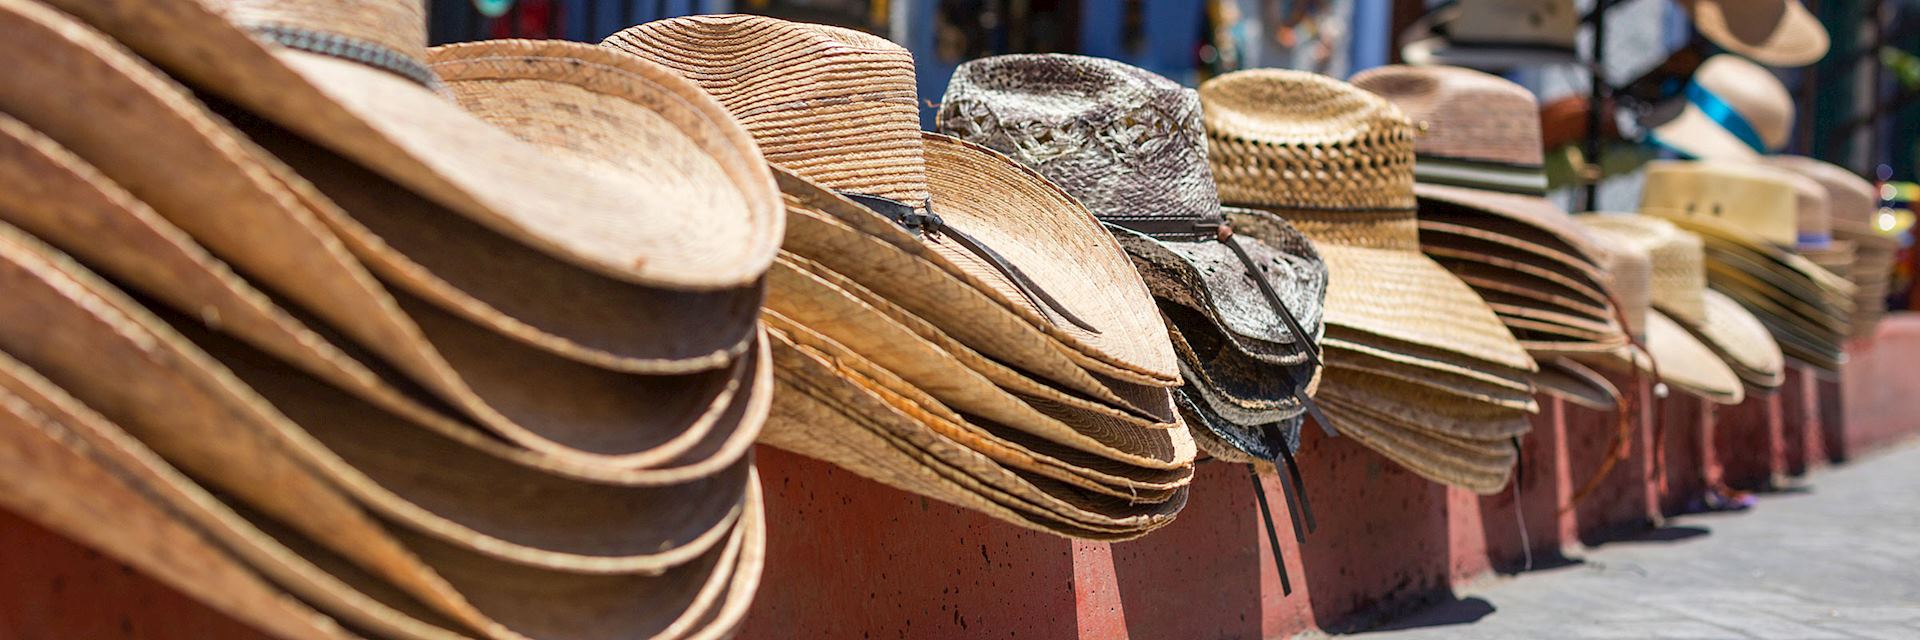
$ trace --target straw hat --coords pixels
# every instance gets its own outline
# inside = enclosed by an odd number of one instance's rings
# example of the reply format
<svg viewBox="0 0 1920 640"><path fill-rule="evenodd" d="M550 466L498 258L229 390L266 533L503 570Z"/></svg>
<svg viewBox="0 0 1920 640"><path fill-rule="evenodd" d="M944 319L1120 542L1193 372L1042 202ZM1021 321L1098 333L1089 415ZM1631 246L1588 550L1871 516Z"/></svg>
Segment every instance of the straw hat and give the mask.
<svg viewBox="0 0 1920 640"><path fill-rule="evenodd" d="M1795 113L1792 99L1785 87L1769 70L1737 56L1722 53L1707 59L1695 72L1684 91L1685 102L1674 115L1651 125L1647 137L1649 142L1690 159L1715 160L1755 160L1782 148L1790 137Z"/></svg>
<svg viewBox="0 0 1920 640"><path fill-rule="evenodd" d="M1035 174L990 151L940 136L923 137L919 130L912 57L904 48L867 33L756 16L723 15L678 18L639 25L612 35L602 44L661 63L703 86L751 132L769 161L821 186L849 196L915 228L929 222L927 245L986 288L1002 311L952 307L912 310L943 326L955 315L971 318L983 312L1015 313L1101 373L1142 384L1177 385L1177 366L1160 318L1140 311L1149 308L1150 295L1115 240L1077 203Z"/></svg>
<svg viewBox="0 0 1920 640"><path fill-rule="evenodd" d="M1631 293L1633 277L1616 280L1625 300L1645 296L1653 307L1648 316L1658 315L1667 318L1667 322L1648 321L1644 340L1664 381L1708 397L1730 398L1718 370L1723 369L1758 389L1771 389L1780 386L1785 371L1778 346L1753 315L1718 292L1708 289L1704 250L1699 238L1662 219L1636 214L1602 213L1578 216L1579 221L1594 231L1596 236L1648 255L1650 266L1646 294ZM1712 363L1696 356L1702 353L1713 354ZM1688 343L1696 340L1706 345L1700 350ZM1667 333L1655 336L1656 328ZM1676 334L1672 328L1684 328Z"/></svg>
<svg viewBox="0 0 1920 640"><path fill-rule="evenodd" d="M1539 361L1541 370L1534 378L1535 384L1544 391L1583 408L1599 411L1612 411L1619 408L1622 396L1617 386L1600 373L1573 359L1564 356Z"/></svg>
<svg viewBox="0 0 1920 640"><path fill-rule="evenodd" d="M1493 70L1578 62L1575 41L1581 18L1572 0L1458 0L1418 19L1401 34L1402 58L1412 64L1447 64Z"/></svg>
<svg viewBox="0 0 1920 640"><path fill-rule="evenodd" d="M19 359L6 367L9 391L31 387L50 398L54 384L101 413L95 430L112 420L115 447L143 457L141 473L159 477L151 489L180 499L171 506L300 595L361 627L396 633L449 623L492 637L653 634L698 625L724 592L753 589L733 580L746 544L758 545L758 487L743 456L736 475L717 475L713 487L676 481L613 484L560 477L502 455L424 430L393 424L327 386L303 380L269 359L185 321L170 325L52 250L9 228L0 234L0 276L11 293L0 313L0 350ZM353 585L342 584L309 563L335 554L367 570ZM433 610L402 614L367 597L396 588ZM241 504L256 518L272 518L272 539L230 509ZM217 501L170 467L176 464L225 495ZM686 509L700 491L719 491L714 509ZM648 605L608 617L603 602L637 602ZM576 594L564 601L531 597L549 587ZM555 619L591 619L588 627L552 624ZM590 514L588 522L559 512Z"/></svg>
<svg viewBox="0 0 1920 640"><path fill-rule="evenodd" d="M1836 248L1851 247L1852 262L1846 271L1838 271L1855 285L1854 310L1850 323L1853 337L1870 336L1885 307L1888 279L1895 258L1896 242L1874 231L1873 220L1879 209L1879 195L1873 184L1841 166L1801 156L1772 156L1766 159L1769 165L1797 173L1817 181L1825 189ZM1807 254L1811 260L1821 264L1822 256L1818 253ZM1836 262L1822 263L1831 270L1840 265Z"/></svg>
<svg viewBox="0 0 1920 640"><path fill-rule="evenodd" d="M425 3L418 0L183 0L91 2L64 1L49 3L93 25L178 78L346 158L474 223L544 254L621 281L667 288L705 290L741 287L757 279L771 259L779 233L778 215L762 182L752 186L760 192L720 198L719 191L743 188L703 163L661 164L656 171L581 171L577 162L555 161L554 154L497 129L443 97L438 78L427 67ZM680 174L684 167L700 167L698 173Z"/></svg>
<svg viewBox="0 0 1920 640"><path fill-rule="evenodd" d="M1708 259L1707 268L1711 285L1753 311L1775 334L1786 354L1819 367L1834 369L1845 356L1842 347L1855 293L1853 285L1789 250L1797 240L1796 175L1756 164L1663 162L1651 165L1642 199L1642 211L1671 220L1679 227L1702 235Z"/></svg>
<svg viewBox="0 0 1920 640"><path fill-rule="evenodd" d="M1528 378L1537 368L1482 299L1421 253L1413 209L1412 125L1392 105L1355 87L1317 75L1281 70L1254 70L1223 75L1201 86L1213 166L1225 204L1248 207L1228 216L1236 231L1265 239L1276 225L1290 222L1314 240L1329 269L1326 337L1328 372L1318 396L1336 428L1430 479L1483 492L1495 491L1505 482L1513 458L1503 443L1488 442L1525 431L1528 411L1535 410Z"/></svg>
<svg viewBox="0 0 1920 640"><path fill-rule="evenodd" d="M1042 174L1087 206L1127 248L1171 322L1184 376L1216 415L1248 428L1286 420L1303 413L1307 381L1315 376L1321 302L1326 286L1325 268L1309 242L1295 230L1278 247L1244 236L1230 236L1207 161L1199 102L1193 92L1150 72L1109 60L1057 54L998 56L961 64L941 104L940 130L1004 153Z"/></svg>
<svg viewBox="0 0 1920 640"><path fill-rule="evenodd" d="M350 218L310 184L190 98L186 90L71 18L38 4L0 3L0 18L13 36L4 42L23 64L0 85L0 105L52 146L64 147L66 156L96 170L100 180L125 185L128 198L142 200L154 214L261 286L376 357L462 415L517 444L582 463L629 469L657 465L685 452L705 432L729 434L758 427L723 421L736 401L748 401L744 357L725 357L671 374L649 375L596 367L504 333L400 289L387 289L342 243L329 224ZM319 376L369 398L378 394L402 396L377 378L351 372L310 353L314 346L285 332L286 322L260 313L259 301L229 301L237 316L209 316L208 295L229 295L223 282L209 288L166 299ZM542 260L543 274L560 270L587 273L558 261ZM79 117L72 104L94 104L93 117ZM172 169L181 164L199 168L188 176ZM125 126L101 127L101 116ZM164 277L133 280L165 285ZM761 416L738 415L752 424Z"/></svg>
<svg viewBox="0 0 1920 640"><path fill-rule="evenodd" d="M1412 187L1413 127L1398 110L1378 97L1321 75L1277 70L1253 70L1224 75L1204 83L1200 90L1210 142L1209 151L1223 203L1251 210L1230 220L1235 227L1263 239L1275 222L1262 223L1263 218L1286 220L1313 240L1329 270L1325 323L1375 336L1430 347L1469 360L1529 371L1535 366L1492 312L1466 285L1420 253Z"/></svg>
<svg viewBox="0 0 1920 640"><path fill-rule="evenodd" d="M1697 30L1710 41L1721 48L1773 67L1797 67L1809 65L1824 57L1829 48L1829 37L1824 26L1799 0L1750 0L1735 2L1724 0L1683 0L1680 4L1689 14Z"/></svg>
<svg viewBox="0 0 1920 640"><path fill-rule="evenodd" d="M1377 93L1403 110L1422 132L1415 142L1415 191L1420 200L1420 247L1476 288L1534 355L1614 350L1626 344L1587 233L1544 197L1546 188L1537 101L1527 89L1497 76L1458 67L1397 65L1370 69L1355 76L1354 85Z"/></svg>

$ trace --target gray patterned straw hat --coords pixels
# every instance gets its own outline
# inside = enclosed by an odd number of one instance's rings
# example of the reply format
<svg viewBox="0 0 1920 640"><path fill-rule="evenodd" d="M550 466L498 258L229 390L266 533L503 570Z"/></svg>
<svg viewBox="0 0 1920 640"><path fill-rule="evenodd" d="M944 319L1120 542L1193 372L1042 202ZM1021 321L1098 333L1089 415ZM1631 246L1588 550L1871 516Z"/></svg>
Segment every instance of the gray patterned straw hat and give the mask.
<svg viewBox="0 0 1920 640"><path fill-rule="evenodd" d="M1232 233L1225 220L1208 159L1197 94L1161 76L1111 60L1056 54L998 56L964 63L955 72L938 115L939 130L1005 153L1047 177L1081 201L1120 239L1184 343L1178 351L1190 399L1209 408L1207 424L1233 449L1270 461L1278 459L1273 435L1247 428L1279 422L1297 430L1301 413L1312 410L1306 387L1316 370L1327 271L1310 242L1296 231L1283 247Z"/></svg>

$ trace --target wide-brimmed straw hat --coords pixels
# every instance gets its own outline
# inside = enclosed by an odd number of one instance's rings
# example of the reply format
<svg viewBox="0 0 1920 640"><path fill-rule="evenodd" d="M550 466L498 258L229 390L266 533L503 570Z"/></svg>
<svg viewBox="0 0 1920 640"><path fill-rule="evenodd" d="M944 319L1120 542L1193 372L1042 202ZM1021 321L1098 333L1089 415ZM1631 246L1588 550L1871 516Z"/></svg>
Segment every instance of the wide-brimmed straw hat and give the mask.
<svg viewBox="0 0 1920 640"><path fill-rule="evenodd" d="M1642 211L1671 221L1703 238L1710 284L1749 309L1774 332L1783 350L1790 356L1823 368L1834 369L1844 356L1842 346L1852 308L1853 286L1791 250L1798 238L1798 216L1794 174L1752 163L1661 162L1649 165L1647 182L1642 194Z"/></svg>
<svg viewBox="0 0 1920 640"><path fill-rule="evenodd" d="M1825 56L1829 47L1829 36L1821 21L1798 0L1683 0L1680 4L1689 14L1696 29L1711 42L1723 49L1744 56L1771 67L1799 67L1811 64Z"/></svg>
<svg viewBox="0 0 1920 640"><path fill-rule="evenodd" d="M1308 381L1315 376L1326 272L1310 243L1297 232L1277 247L1246 236L1233 236L1222 212L1207 156L1199 102L1193 92L1150 72L1110 60L1058 54L1000 56L967 62L957 69L940 108L940 130L1002 152L1042 174L1084 204L1119 237L1164 309L1177 332L1176 348L1187 384L1205 386L1198 394L1214 413L1248 429L1301 415ZM1242 440L1252 434L1234 434L1227 439Z"/></svg>
<svg viewBox="0 0 1920 640"><path fill-rule="evenodd" d="M733 408L751 405L750 351L668 374L655 375L596 366L526 341L400 288L387 288L343 243L330 225L353 220L300 176L254 145L173 82L88 27L38 4L5 3L0 14L13 36L4 42L22 63L0 88L5 110L47 143L27 146L63 148L43 155L69 158L103 180L124 186L128 199L139 199L160 220L224 262L201 290L170 289L183 274L134 276L146 291L354 394L390 404L410 395L396 389L422 387L466 418L522 446L587 464L634 469L661 464L691 449L707 433L752 435L764 413L743 415ZM354 356L317 353L323 342L289 333L288 321L269 312L256 291L234 298L233 272L248 278L290 308L339 333L336 344L354 343ZM105 254L76 226L64 248L86 255ZM98 119L77 117L71 104L91 104L125 127L100 127ZM709 322L752 326L751 307L715 314ZM375 357L407 380L388 381L364 372ZM556 260L524 261L529 273L548 273L547 266L583 272ZM498 243L496 259L513 262L516 243ZM123 255L117 263L135 272L152 267ZM186 175L154 157L197 167ZM46 206L28 198L17 210ZM657 310L642 317L667 317Z"/></svg>
<svg viewBox="0 0 1920 640"><path fill-rule="evenodd" d="M1627 341L1606 290L1605 277L1584 230L1547 199L1537 102L1527 89L1497 76L1458 67L1397 65L1368 70L1356 76L1353 84L1381 95L1401 109L1421 131L1415 142L1415 191L1420 200L1420 248L1475 287L1534 355L1604 352L1622 347Z"/></svg>
<svg viewBox="0 0 1920 640"><path fill-rule="evenodd" d="M1704 396L1729 399L1717 369L1726 368L1755 389L1766 390L1780 386L1785 371L1779 347L1753 314L1707 286L1706 259L1701 239L1663 219L1637 214L1601 213L1578 216L1578 220L1596 233L1647 252L1650 262L1647 297L1652 305L1649 315L1665 316L1685 332L1693 334L1718 360L1708 365L1695 357L1700 351L1682 343L1694 339L1683 334L1654 336L1655 322L1648 322L1644 336L1664 381ZM1677 376L1668 380L1669 369Z"/></svg>
<svg viewBox="0 0 1920 640"><path fill-rule="evenodd" d="M1246 208L1246 226L1233 219L1236 229L1246 228L1258 238L1266 235L1256 219L1269 216L1287 221L1314 241L1329 269L1325 324L1444 351L1466 359L1530 372L1535 366L1492 312L1466 285L1420 253L1413 192L1413 127L1399 111L1377 96L1324 76L1278 70L1254 70L1223 75L1202 85L1200 90L1215 176L1224 204Z"/></svg>
<svg viewBox="0 0 1920 640"><path fill-rule="evenodd" d="M1309 73L1256 69L1224 75L1201 86L1213 165L1224 203L1245 209L1228 215L1236 231L1264 239L1276 224L1292 223L1314 241L1330 271L1326 318L1327 374L1316 398L1324 400L1333 424L1433 480L1482 491L1496 491L1508 475L1512 457L1471 438L1525 431L1526 412L1535 409L1528 379L1536 366L1490 309L1466 284L1420 253L1413 194L1413 125L1391 104L1354 86Z"/></svg>
<svg viewBox="0 0 1920 640"><path fill-rule="evenodd" d="M1574 46L1581 18L1573 0L1457 0L1432 11L1412 23L1401 34L1402 58L1412 64L1446 64L1491 70L1503 70L1580 61Z"/></svg>
<svg viewBox="0 0 1920 640"><path fill-rule="evenodd" d="M1873 335L1876 324L1885 311L1885 298L1898 245L1893 239L1881 235L1875 230L1874 219L1879 209L1879 195L1872 183L1841 166L1807 157L1782 155L1767 157L1767 164L1813 179L1825 189L1834 245L1850 247L1853 259L1848 270L1840 273L1855 285L1854 309L1850 324L1853 338ZM1817 263L1821 263L1821 255L1814 253L1807 256Z"/></svg>
<svg viewBox="0 0 1920 640"><path fill-rule="evenodd" d="M1753 354L1773 341L1743 309L1729 312L1708 304L1704 297L1718 294L1706 289L1699 240L1660 220L1633 214L1599 213L1575 217L1592 231L1591 240L1600 247L1624 321L1636 339L1636 346L1601 357L1584 355L1579 360L1620 371L1630 367L1658 374L1660 383L1720 403L1737 403L1744 399L1741 376L1726 359L1731 355L1751 358L1743 367L1767 368L1766 364L1752 364ZM1771 374L1743 368L1761 389L1779 385L1778 348L1771 349ZM1728 346L1716 349L1702 340L1707 338ZM1745 317L1746 323L1729 323L1729 318ZM1656 303L1673 311L1655 310ZM1688 318L1686 327L1675 319ZM1764 350L1758 358L1766 361Z"/></svg>
<svg viewBox="0 0 1920 640"><path fill-rule="evenodd" d="M936 323L958 322L954 315L1011 314L1038 328L1052 342L1092 370L1136 384L1177 385L1177 364L1159 317L1139 312L1150 296L1116 241L1081 207L1044 180L993 152L947 138L920 133L911 54L880 37L849 30L756 16L724 15L678 18L639 25L610 36L603 45L631 52L674 69L712 93L755 137L768 161L820 186L852 198L925 235L925 244L996 302L997 310L944 305L910 309Z"/></svg>
<svg viewBox="0 0 1920 640"><path fill-rule="evenodd" d="M1684 90L1683 99L1649 123L1648 141L1685 158L1707 160L1756 160L1783 147L1791 135L1795 111L1792 97L1781 82L1767 69L1738 56L1723 54L1710 57L1697 69Z"/></svg>
<svg viewBox="0 0 1920 640"><path fill-rule="evenodd" d="M748 544L758 547L758 491L744 451L735 454L734 473L686 478L606 477L604 469L581 467L597 477L569 477L528 459L527 453L465 429L468 438L409 425L204 328L193 318L164 319L39 242L8 227L0 228L0 276L9 290L0 338L8 390L29 389L42 398L69 398L55 415L91 415L89 428L111 440L87 440L138 456L140 477L157 478L148 490L281 584L356 626L412 636L421 627L459 628L491 637L590 637L663 633L700 627L725 594L753 588L734 579ZM336 577L325 569L338 557L365 570ZM603 602L647 603L617 616L604 615ZM396 609L384 595L398 592L422 604ZM714 491L712 508L686 509L704 491ZM552 587L575 595L564 602L535 596ZM591 617L588 627L553 620Z"/></svg>

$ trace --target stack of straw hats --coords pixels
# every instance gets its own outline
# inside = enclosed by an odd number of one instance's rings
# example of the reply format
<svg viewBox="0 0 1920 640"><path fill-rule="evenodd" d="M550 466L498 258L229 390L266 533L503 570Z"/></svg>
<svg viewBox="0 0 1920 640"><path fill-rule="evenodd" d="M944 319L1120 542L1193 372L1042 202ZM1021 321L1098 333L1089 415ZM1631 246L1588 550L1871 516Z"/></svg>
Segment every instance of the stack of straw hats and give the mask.
<svg viewBox="0 0 1920 640"><path fill-rule="evenodd" d="M1167 524L1185 503L1196 445L1174 409L1170 388L1181 381L1176 356L1151 296L1120 244L1085 207L1037 174L1000 154L955 138L919 132L912 57L885 39L849 30L752 16L702 16L646 23L612 35L603 45L661 62L702 85L750 130L775 170L788 209L787 235L771 275L766 308L779 388L766 442L836 464L877 481L981 512L1021 526L1067 536L1100 539L1129 539Z"/></svg>
<svg viewBox="0 0 1920 640"><path fill-rule="evenodd" d="M1313 239L1329 271L1324 338L1326 373L1316 398L1336 427L1412 470L1440 482L1489 494L1505 486L1516 456L1509 440L1529 430L1527 413L1536 409L1530 380L1537 366L1493 312L1467 285L1421 253L1414 190L1414 125L1386 100L1348 84L1309 73L1275 70L1233 72L1208 81L1200 89L1214 172L1224 205L1248 209L1228 215L1235 231L1266 240L1281 239L1284 220Z"/></svg>
<svg viewBox="0 0 1920 640"><path fill-rule="evenodd" d="M1535 380L1541 390L1578 399L1604 392L1605 388L1583 383L1593 378L1560 363L1559 356L1613 353L1624 349L1629 341L1609 292L1607 279L1584 229L1547 199L1537 101L1527 89L1497 76L1458 67L1387 66L1357 74L1353 84L1383 96L1406 113L1420 131L1415 142L1415 192L1419 199L1420 249L1474 288L1533 356L1550 363Z"/></svg>
<svg viewBox="0 0 1920 640"><path fill-rule="evenodd" d="M1664 218L1702 238L1710 286L1747 308L1772 332L1785 355L1823 370L1836 371L1844 357L1843 346L1852 312L1854 289L1847 281L1793 252L1799 235L1799 193L1793 183L1799 176L1757 164L1667 161L1650 164L1641 202L1642 213Z"/></svg>
<svg viewBox="0 0 1920 640"><path fill-rule="evenodd" d="M516 41L426 50L423 6L410 1L54 2L0 0L0 45L12 68L0 84L0 340L0 501L123 559L239 618L290 637L521 638L718 637L737 627L758 584L766 536L750 449L770 411L773 371L755 313L782 228L777 190L749 136L694 85L642 59L588 45Z"/></svg>
<svg viewBox="0 0 1920 640"><path fill-rule="evenodd" d="M1886 299L1898 245L1896 241L1878 233L1874 226L1874 218L1878 211L1878 195L1872 183L1842 167L1822 161L1798 156L1777 156L1766 159L1769 165L1794 172L1814 180L1824 188L1833 246L1850 248L1852 261L1845 271L1834 271L1844 276L1855 286L1854 307L1851 319L1851 338L1871 337L1886 309ZM1818 264L1819 258L1811 256Z"/></svg>
<svg viewBox="0 0 1920 640"><path fill-rule="evenodd" d="M1234 233L1226 223L1208 161L1199 101L1192 91L1153 73L1110 60L1058 54L994 56L960 65L939 111L940 130L1001 152L1036 170L1088 206L1125 246L1167 319L1185 382L1179 399L1202 450L1225 461L1277 463L1290 460L1299 443L1299 430L1312 403L1307 390L1319 373L1317 345L1327 274L1309 240L1289 227L1276 227L1284 236L1273 244Z"/></svg>
<svg viewBox="0 0 1920 640"><path fill-rule="evenodd" d="M1672 387L1723 404L1738 404L1746 395L1742 387L1763 391L1779 387L1783 378L1783 363L1779 348L1764 327L1753 315L1719 292L1708 289L1704 249L1699 237L1658 218L1635 214L1598 213L1579 216L1578 220L1592 230L1594 239L1647 253L1649 263L1644 285L1636 285L1637 277L1616 277L1616 291L1630 326L1634 326L1652 360L1642 366L1657 372L1661 381ZM1636 302L1643 297L1652 308Z"/></svg>

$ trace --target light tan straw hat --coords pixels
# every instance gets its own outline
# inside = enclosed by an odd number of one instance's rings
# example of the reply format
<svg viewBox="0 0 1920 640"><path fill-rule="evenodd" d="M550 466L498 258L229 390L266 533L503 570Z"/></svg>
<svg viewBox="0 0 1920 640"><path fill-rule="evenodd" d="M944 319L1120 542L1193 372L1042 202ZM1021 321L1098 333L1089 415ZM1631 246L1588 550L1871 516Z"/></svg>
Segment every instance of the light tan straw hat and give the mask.
<svg viewBox="0 0 1920 640"><path fill-rule="evenodd" d="M583 463L625 468L659 465L689 451L707 432L725 435L756 429L761 416L730 411L735 404L750 402L749 351L673 375L644 375L593 366L495 331L400 289L388 289L351 254L327 224L349 219L333 202L193 100L185 90L87 27L39 4L0 2L0 17L12 36L1 43L21 65L0 84L0 105L21 122L9 134L54 171L97 175L79 182L114 182L127 193L95 204L112 210L138 198L151 215L126 218L120 231L149 235L160 220L173 229L165 245L197 244L225 263L197 282L172 282L186 274L125 276L155 296L361 397L402 398L393 385L365 372L369 356L318 353L321 342L354 343L467 418L520 445ZM323 341L301 337L285 314L271 309L280 301L340 333ZM95 258L112 250L89 247L88 230L68 227L62 246ZM102 260L134 272L147 267L139 255L112 255ZM234 271L276 295L271 304L256 291L239 291ZM61 224L59 215L42 211L42 234ZM77 117L73 104L95 105L94 117ZM154 157L198 168L184 175ZM16 213L33 214L36 199L24 198ZM99 116L125 126L102 128ZM82 184L73 194L99 189Z"/></svg>
<svg viewBox="0 0 1920 640"><path fill-rule="evenodd" d="M1601 235L1647 253L1651 261L1647 297L1654 308L1649 314L1668 317L1666 325L1685 328L1679 335L1654 335L1656 322L1648 321L1645 340L1664 381L1705 396L1727 398L1717 370L1725 367L1756 389L1771 389L1780 386L1785 369L1778 346L1754 315L1707 287L1704 251L1700 239L1662 219L1636 214L1600 213L1578 216L1578 220ZM1703 351L1685 343L1694 341L1696 336L1716 358L1712 364L1695 357Z"/></svg>
<svg viewBox="0 0 1920 640"><path fill-rule="evenodd" d="M1671 115L1663 114L1650 123L1649 142L1690 159L1713 160L1756 160L1785 146L1791 133L1795 112L1792 99L1783 84L1767 69L1737 56L1721 53L1706 60L1696 71L1686 88L1683 101L1675 103Z"/></svg>
<svg viewBox="0 0 1920 640"><path fill-rule="evenodd" d="M1285 219L1313 239L1328 266L1327 325L1441 350L1465 359L1528 372L1535 366L1492 312L1464 283L1421 254L1413 206L1413 127L1399 111L1378 97L1322 75L1276 70L1255 70L1227 74L1209 81L1200 87L1215 174L1224 204L1254 209L1243 218L1270 216ZM1234 219L1235 228L1259 235L1257 221Z"/></svg>
<svg viewBox="0 0 1920 640"><path fill-rule="evenodd" d="M1811 64L1825 56L1829 47L1829 37L1825 27L1799 0L1684 0L1679 4L1687 10L1697 30L1716 46L1772 67L1799 67Z"/></svg>
<svg viewBox="0 0 1920 640"><path fill-rule="evenodd" d="M705 290L736 288L753 283L771 260L779 232L778 215L759 184L731 184L722 157L696 162L631 161L623 170L581 171L582 165L489 126L446 98L438 78L427 67L425 2L418 0L63 0L51 4L93 25L176 77L333 152L478 225L542 253L617 280L674 289ZM669 107L652 123L628 119L628 124L660 132L684 147L698 148L686 134L664 124L690 112L686 103Z"/></svg>
<svg viewBox="0 0 1920 640"><path fill-rule="evenodd" d="M1147 312L1152 300L1124 253L1085 208L1035 174L1000 155L966 143L919 131L912 56L903 48L876 36L849 30L755 16L723 15L679 18L638 25L610 36L603 45L633 53L671 68L700 84L752 132L769 161L811 182L854 199L926 238L925 246L991 296L996 308L971 309L953 300L934 305L918 305L908 294L880 290L928 320L947 327L988 314L1012 314L1035 327L1090 370L1136 384L1171 386L1178 383L1178 368L1161 319ZM833 269L865 281L853 264L835 264Z"/></svg>
<svg viewBox="0 0 1920 640"><path fill-rule="evenodd" d="M1534 355L1602 352L1621 348L1626 342L1587 232L1547 199L1537 102L1530 91L1503 78L1460 67L1395 65L1367 70L1355 76L1354 85L1375 92L1402 109L1421 131L1415 142L1415 191L1420 200L1420 248L1475 287Z"/></svg>
<svg viewBox="0 0 1920 640"><path fill-rule="evenodd" d="M1850 322L1854 338L1873 335L1876 323L1885 310L1885 297L1897 246L1895 241L1879 234L1874 228L1873 220L1879 209L1879 195L1873 184L1841 166L1801 156L1774 156L1767 159L1769 165L1798 173L1819 182L1826 190L1835 245L1851 245L1853 261L1845 275L1855 286L1854 311ZM1816 254L1808 257L1819 263L1820 257Z"/></svg>
<svg viewBox="0 0 1920 640"><path fill-rule="evenodd" d="M454 624L489 637L592 637L656 633L699 624L725 592L739 590L733 579L758 519L757 484L741 458L742 475L714 477L723 500L709 510L686 510L697 484L613 485L554 476L505 455L408 425L394 425L322 384L306 383L267 358L205 331L186 318L171 325L37 241L8 228L0 234L0 277L12 293L1 312L0 349L20 360L7 371L11 388L62 388L122 427L120 449L147 448L147 473L163 473L178 465L252 513L250 524L176 473L161 476L155 488L186 497L176 508L308 600L365 628L402 631ZM372 601L397 588L434 612L403 613ZM336 555L364 570L349 586L317 569ZM612 616L602 608L609 602L647 603ZM626 526L600 520L636 508ZM572 595L562 600L535 596L555 589ZM665 530L693 524L680 535Z"/></svg>
<svg viewBox="0 0 1920 640"><path fill-rule="evenodd" d="M1797 239L1798 215L1794 183L1798 175L1756 164L1694 162L1660 162L1649 165L1647 182L1642 194L1642 210L1700 235L1705 247L1710 285L1745 305L1772 331L1787 355L1823 368L1835 369L1844 357L1842 346L1855 293L1851 284L1790 250Z"/></svg>

